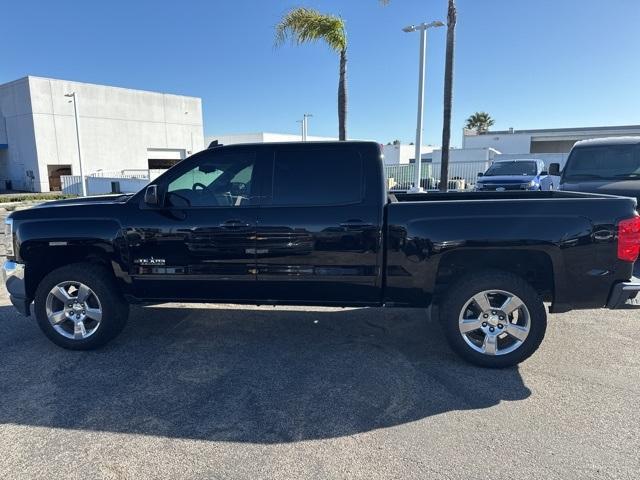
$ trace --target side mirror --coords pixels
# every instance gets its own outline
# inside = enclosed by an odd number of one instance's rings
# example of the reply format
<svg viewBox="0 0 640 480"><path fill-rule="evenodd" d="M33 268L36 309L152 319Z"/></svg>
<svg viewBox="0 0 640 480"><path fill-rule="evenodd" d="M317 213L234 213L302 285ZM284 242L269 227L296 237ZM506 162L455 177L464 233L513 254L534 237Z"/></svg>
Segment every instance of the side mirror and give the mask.
<svg viewBox="0 0 640 480"><path fill-rule="evenodd" d="M477 176L479 177L483 177L484 175L484 173L482 172L478 172Z"/></svg>
<svg viewBox="0 0 640 480"><path fill-rule="evenodd" d="M147 186L145 191L144 200L145 204L150 205L148 206L158 207L160 203L158 192L158 188L156 184Z"/></svg>
<svg viewBox="0 0 640 480"><path fill-rule="evenodd" d="M558 163L551 163L549 166L548 174L551 175L555 176L559 176L560 174L560 164Z"/></svg>

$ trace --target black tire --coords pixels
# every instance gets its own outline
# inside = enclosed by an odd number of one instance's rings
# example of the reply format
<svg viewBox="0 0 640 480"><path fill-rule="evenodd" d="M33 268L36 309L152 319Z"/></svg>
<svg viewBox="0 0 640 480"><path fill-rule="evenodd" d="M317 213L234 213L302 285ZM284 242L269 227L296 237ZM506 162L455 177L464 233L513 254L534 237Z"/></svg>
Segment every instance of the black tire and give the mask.
<svg viewBox="0 0 640 480"><path fill-rule="evenodd" d="M38 325L44 333L52 342L61 347L73 350L90 350L98 348L106 344L120 333L125 326L128 318L129 309L128 305L122 296L111 273L102 265L87 263L76 263L59 268L46 275L37 287L34 303L35 314ZM46 303L48 295L54 287L63 282L79 282L89 287L99 300L102 311L102 317L98 327L89 337L82 339L70 339L57 332L47 317Z"/></svg>
<svg viewBox="0 0 640 480"><path fill-rule="evenodd" d="M445 294L439 307L439 316L447 340L454 352L467 361L479 366L493 368L501 368L510 367L518 364L530 357L539 347L544 337L546 331L547 319L545 308L541 297L527 281L515 274L496 270L487 270L468 275L451 286ZM470 299L476 294L490 290L500 290L512 293L521 299L529 313L529 332L525 340L514 351L500 355L490 355L474 350L465 340L460 332L459 321L462 310Z"/></svg>

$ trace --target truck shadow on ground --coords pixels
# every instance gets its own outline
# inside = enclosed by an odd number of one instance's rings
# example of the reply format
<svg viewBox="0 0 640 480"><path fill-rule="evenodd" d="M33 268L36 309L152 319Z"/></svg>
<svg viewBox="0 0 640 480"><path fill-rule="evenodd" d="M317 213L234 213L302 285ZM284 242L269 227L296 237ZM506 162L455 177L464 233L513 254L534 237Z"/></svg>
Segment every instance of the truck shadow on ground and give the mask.
<svg viewBox="0 0 640 480"><path fill-rule="evenodd" d="M530 394L517 369L491 370L476 368L458 360L445 344L438 323L428 319L424 310L351 309L315 311L241 308L187 309L155 307L132 307L130 323L121 336L104 349L92 352L68 352L49 343L39 331L33 319L18 318L11 307L0 307L0 423L115 432L222 441L276 443L339 437L397 425L456 410L471 410L491 407L503 401L525 400Z"/></svg>

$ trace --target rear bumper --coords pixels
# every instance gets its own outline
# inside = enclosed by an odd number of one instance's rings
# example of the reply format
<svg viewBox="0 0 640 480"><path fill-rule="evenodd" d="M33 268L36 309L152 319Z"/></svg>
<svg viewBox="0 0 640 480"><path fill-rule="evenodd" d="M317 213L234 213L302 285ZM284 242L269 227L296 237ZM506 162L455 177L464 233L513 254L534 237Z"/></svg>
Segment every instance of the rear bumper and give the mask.
<svg viewBox="0 0 640 480"><path fill-rule="evenodd" d="M23 316L30 316L30 305L31 301L27 298L24 278L25 266L22 264L7 260L4 263L2 267L2 276L11 302L14 306Z"/></svg>
<svg viewBox="0 0 640 480"><path fill-rule="evenodd" d="M613 287L607 303L607 308L613 309L623 307L629 299L634 299L640 291L640 278L634 277L629 281L616 284Z"/></svg>

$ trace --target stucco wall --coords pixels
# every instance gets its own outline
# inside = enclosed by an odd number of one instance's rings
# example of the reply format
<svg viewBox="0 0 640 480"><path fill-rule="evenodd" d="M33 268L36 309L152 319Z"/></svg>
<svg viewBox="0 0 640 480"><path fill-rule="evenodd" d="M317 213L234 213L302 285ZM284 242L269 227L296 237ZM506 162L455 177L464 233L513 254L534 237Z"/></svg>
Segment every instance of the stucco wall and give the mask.
<svg viewBox="0 0 640 480"><path fill-rule="evenodd" d="M383 145L384 165L398 165L409 164L411 160L415 158L415 146L408 144L393 144L389 145ZM421 149L421 158L424 158L433 152L434 148L430 146L425 146L423 145Z"/></svg>
<svg viewBox="0 0 640 480"><path fill-rule="evenodd" d="M100 170L143 169L148 167L148 149L172 149L184 151L188 155L204 148L201 99L197 98L35 77L29 77L29 84L40 175L38 179L42 190L48 190L47 165L57 164L62 165L71 164L73 174L79 174L79 168L73 104L66 94L74 91L77 95L84 174L88 174Z"/></svg>
<svg viewBox="0 0 640 480"><path fill-rule="evenodd" d="M12 179L14 189L49 191L48 165L71 165L73 174L79 174L79 166L73 104L65 94L75 92L78 100L81 147L85 175L99 170L148 169L149 149L165 149L177 151L183 156L203 150L204 142L201 100L198 98L36 77L28 77L0 86L0 114L6 122L7 155L0 156L0 189L4 188L3 179ZM29 185L28 170L35 172L33 182Z"/></svg>
<svg viewBox="0 0 640 480"><path fill-rule="evenodd" d="M524 153L529 153L531 144L531 135L527 134L498 134L494 135L488 132L488 134L478 135L463 136L463 149L493 148L503 153L515 154Z"/></svg>
<svg viewBox="0 0 640 480"><path fill-rule="evenodd" d="M32 190L35 182L26 173L31 170L36 176L37 169L37 153L35 145L35 138L34 127L31 114L31 105L27 77L15 81L0 85L0 122L2 126L3 137L0 143L7 144L8 148L0 152L0 189L5 189L5 180L11 180L13 189Z"/></svg>
<svg viewBox="0 0 640 480"><path fill-rule="evenodd" d="M497 153L496 151L488 148L468 148L464 149L450 149L449 159L451 163L479 162L486 161L491 161ZM442 152L441 150L435 150L430 157L431 161L435 163L441 162Z"/></svg>

